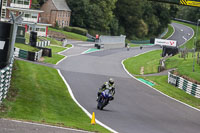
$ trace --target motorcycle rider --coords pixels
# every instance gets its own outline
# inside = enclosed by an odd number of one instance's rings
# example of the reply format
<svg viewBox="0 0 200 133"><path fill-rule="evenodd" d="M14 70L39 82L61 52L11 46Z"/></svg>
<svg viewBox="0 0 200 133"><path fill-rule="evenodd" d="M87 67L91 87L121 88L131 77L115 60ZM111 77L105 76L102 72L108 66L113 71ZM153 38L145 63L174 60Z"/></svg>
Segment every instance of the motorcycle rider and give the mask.
<svg viewBox="0 0 200 133"><path fill-rule="evenodd" d="M104 91L104 90L109 89L110 93L112 97L110 100L114 100L115 88L115 84L113 79L111 78L110 77L109 81L104 83L101 87L100 89L99 87L99 90L97 94L98 95L97 100L98 102L100 94Z"/></svg>

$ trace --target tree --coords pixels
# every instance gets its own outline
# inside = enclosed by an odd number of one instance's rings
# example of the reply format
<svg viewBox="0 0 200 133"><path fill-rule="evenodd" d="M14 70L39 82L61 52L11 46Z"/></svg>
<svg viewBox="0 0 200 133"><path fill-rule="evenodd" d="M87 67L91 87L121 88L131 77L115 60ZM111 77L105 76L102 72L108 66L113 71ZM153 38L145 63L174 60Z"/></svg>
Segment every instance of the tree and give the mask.
<svg viewBox="0 0 200 133"><path fill-rule="evenodd" d="M136 39L145 38L151 36L156 36L163 32L170 22L170 13L173 14L177 12L175 7L166 6L163 4L152 2L145 0L141 1L141 0L88 0L66 0L68 4L72 11L71 25L79 27L86 28L90 31L98 31L107 34L115 35L124 34L130 39Z"/></svg>
<svg viewBox="0 0 200 133"><path fill-rule="evenodd" d="M142 23L141 22L143 12L142 7L143 1L139 0L118 0L116 4L116 7L115 14L119 21L119 25L123 27L128 38L135 38L132 36L136 36L138 26Z"/></svg>
<svg viewBox="0 0 200 133"><path fill-rule="evenodd" d="M67 0L68 4L72 10L72 18L71 22L73 26L77 26L85 28L93 29L101 31L105 31L108 33L110 33L110 25L113 21L114 17L113 12L113 10L115 7L116 0L103 0L105 1L99 0L81 0L77 1L71 0Z"/></svg>
<svg viewBox="0 0 200 133"><path fill-rule="evenodd" d="M171 3L170 7L170 11L169 11L171 18L175 18L177 14L178 10L179 10L177 5L172 5Z"/></svg>

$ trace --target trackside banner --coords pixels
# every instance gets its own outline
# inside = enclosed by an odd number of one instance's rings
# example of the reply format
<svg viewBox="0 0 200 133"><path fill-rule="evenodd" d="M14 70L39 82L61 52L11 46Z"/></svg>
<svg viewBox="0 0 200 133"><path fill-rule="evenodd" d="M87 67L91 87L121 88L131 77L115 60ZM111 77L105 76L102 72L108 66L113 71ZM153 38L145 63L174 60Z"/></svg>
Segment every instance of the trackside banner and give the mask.
<svg viewBox="0 0 200 133"><path fill-rule="evenodd" d="M176 47L177 45L177 41L173 40L157 39L156 38L154 44L156 45L167 46Z"/></svg>

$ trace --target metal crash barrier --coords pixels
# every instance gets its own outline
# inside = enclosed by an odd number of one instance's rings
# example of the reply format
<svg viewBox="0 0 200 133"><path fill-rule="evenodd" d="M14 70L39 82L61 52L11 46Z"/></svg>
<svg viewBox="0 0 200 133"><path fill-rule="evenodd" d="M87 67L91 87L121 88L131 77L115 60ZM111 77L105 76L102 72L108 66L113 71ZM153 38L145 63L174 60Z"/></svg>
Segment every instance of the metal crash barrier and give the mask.
<svg viewBox="0 0 200 133"><path fill-rule="evenodd" d="M98 41L95 45L98 49L102 48L107 49L120 48L124 48L125 46L125 42L126 36L122 35L120 36L100 36Z"/></svg>

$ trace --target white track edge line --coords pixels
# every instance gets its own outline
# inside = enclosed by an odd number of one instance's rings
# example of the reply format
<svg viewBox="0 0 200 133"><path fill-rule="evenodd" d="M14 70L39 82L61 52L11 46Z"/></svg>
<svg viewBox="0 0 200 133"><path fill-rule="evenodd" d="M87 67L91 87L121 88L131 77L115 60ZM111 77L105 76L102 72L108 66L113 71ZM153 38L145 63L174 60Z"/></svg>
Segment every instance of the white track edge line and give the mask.
<svg viewBox="0 0 200 133"><path fill-rule="evenodd" d="M163 93L163 92L160 91L145 83L139 80L131 74L130 74L126 68L125 67L124 62L126 59L124 59L124 60L123 59L121 63L124 69L127 73L129 76L142 83L146 85L156 91L169 98L176 101L177 102L181 103L182 104L195 110L200 112L200 109L198 109L190 105L176 99L171 97L172 96L168 96L168 95ZM144 54L150 52L149 50L148 52L147 52L140 54L139 54L135 56L134 57Z"/></svg>
<svg viewBox="0 0 200 133"><path fill-rule="evenodd" d="M60 55L66 56L55 64L57 65L68 57L68 56L61 54L62 53L67 51L75 47L74 46L73 44L72 47L68 48L65 50L58 53Z"/></svg>
<svg viewBox="0 0 200 133"><path fill-rule="evenodd" d="M183 24L176 23L176 24L185 26L186 27L192 30L193 34L191 38L190 38L182 44L179 46L178 47L182 46L183 45L187 42L191 40L194 36L195 35L195 31L190 27Z"/></svg>
<svg viewBox="0 0 200 133"><path fill-rule="evenodd" d="M69 128L55 126L47 125L38 123L28 122L16 120L12 120L6 119L3 118L2 120L15 122L18 123L28 124L33 125L47 127L55 128L60 129L68 130L81 132L86 133L90 133L87 131L81 130Z"/></svg>
<svg viewBox="0 0 200 133"><path fill-rule="evenodd" d="M175 34L175 29L173 25L171 24L169 25L171 25L173 29L173 33L166 39L168 39L173 36L174 32Z"/></svg>
<svg viewBox="0 0 200 133"><path fill-rule="evenodd" d="M59 69L57 69L57 70L59 74L63 80L68 89L69 92L72 98L77 105L88 115L88 118L89 116L91 120L92 116L82 105L81 106L74 96L71 88L61 73ZM107 126L98 120L97 119L95 120L96 122L97 123L107 129L114 133L118 133L118 132Z"/></svg>

